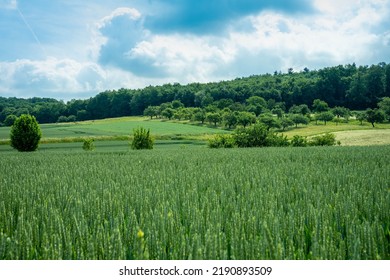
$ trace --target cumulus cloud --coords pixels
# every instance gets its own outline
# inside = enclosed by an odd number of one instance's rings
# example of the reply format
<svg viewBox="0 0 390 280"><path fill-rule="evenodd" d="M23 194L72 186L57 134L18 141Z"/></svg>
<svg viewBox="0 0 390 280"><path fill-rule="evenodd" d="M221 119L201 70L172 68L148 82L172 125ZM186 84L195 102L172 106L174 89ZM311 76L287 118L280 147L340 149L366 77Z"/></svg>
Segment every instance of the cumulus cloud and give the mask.
<svg viewBox="0 0 390 280"><path fill-rule="evenodd" d="M318 0L313 2L312 8L316 11L297 17L293 14L277 11L279 1L275 1L273 6L266 0L261 7L269 6L274 8L240 18L226 25L224 35L179 33L169 34L154 32L146 29L144 17L138 13L135 17L123 16L127 13L114 13L106 19L105 24L111 29L100 29L106 40L101 49L99 61L113 65L140 77L151 79L170 79L181 82L206 81L231 78L281 70L285 71L291 67L299 71L305 67L316 68L354 62L362 64L380 59L389 48L389 31L375 32L377 28L385 24L389 10L388 1L361 1L360 5L340 4L335 0L326 2ZM256 5L257 2L248 1L248 4ZM178 5L180 9L187 6L184 4ZM202 6L202 1L198 4Z"/></svg>
<svg viewBox="0 0 390 280"><path fill-rule="evenodd" d="M166 77L180 77L181 80L188 81L206 81L210 78L209 74L217 72L218 68L226 64L231 58L228 51L223 51L222 42L215 41L211 38L206 38L190 36L177 35L171 36L160 35L158 36L153 36L150 40L141 42L127 54L131 61L150 62L150 66L145 64L141 65L141 69L146 70L151 66L155 72L160 72ZM138 68L136 74L142 74Z"/></svg>
<svg viewBox="0 0 390 280"><path fill-rule="evenodd" d="M48 58L47 60L39 61L34 61L26 59L0 63L0 91L5 95L30 97L35 96L40 96L55 97L60 95L67 99L74 95L78 96L87 93L92 93L104 89L105 73L98 65L91 63L80 63L76 61L68 59L62 59Z"/></svg>
<svg viewBox="0 0 390 280"><path fill-rule="evenodd" d="M271 72L279 69L286 70L291 67L300 70L306 67L315 68L355 62L361 64L378 63L389 53L388 32L378 32L382 25L387 26L389 7L388 2L382 1L371 2L363 0L358 7L345 5L338 5L338 1L316 1L317 12L303 17L293 17L274 12L263 12L256 16L250 17L255 30L251 32L231 32L229 43L240 61L236 60L232 65L253 65L253 60L258 63L257 70Z"/></svg>
<svg viewBox="0 0 390 280"><path fill-rule="evenodd" d="M192 80L198 77L202 80L210 73L211 69L217 67L217 65L225 60L226 55L217 47L210 43L208 39L192 35L161 35L152 33L144 27L144 23L142 15L135 9L121 8L116 10L99 22L98 27L102 41L98 59L99 63L105 66L118 68L124 71L128 71L139 77L161 79L171 77L181 77L180 80Z"/></svg>
<svg viewBox="0 0 390 280"><path fill-rule="evenodd" d="M166 83L206 82L277 71L285 71L291 67L298 71L306 67L313 69L355 62L359 64L372 64L387 60L390 52L390 0L342 0L300 0L295 1L271 0L259 1L255 0L209 1L166 0L158 1L151 0L149 5L137 9L128 7L117 8L110 13L100 13L100 20L94 21L91 43L87 47L85 41L75 45L74 49L88 48L93 55L69 59L51 58L42 60L24 59L9 62L0 62L0 92L9 96L60 96L64 99L70 99L69 96L82 97L94 95L100 91L122 87L133 88ZM0 0L0 7L11 7L16 1ZM71 50L65 50L61 57L71 57ZM61 51L65 48L59 44L55 46Z"/></svg>
<svg viewBox="0 0 390 280"><path fill-rule="evenodd" d="M99 51L98 62L104 65L114 66L125 69L130 69L135 66L128 60L127 53L138 43L148 36L148 31L144 29L143 24L142 16L136 9L128 8L118 8L108 16L103 18L97 25L101 37L102 44Z"/></svg>
<svg viewBox="0 0 390 280"><path fill-rule="evenodd" d="M158 81L145 77L138 77L130 72L113 67L103 67L95 63L89 62L80 62L70 59L49 58L45 60L34 60L24 59L11 62L0 62L0 92L2 96L11 96L27 98L36 96L49 97L60 99L67 101L73 98L86 98L93 96L102 91L123 88L140 88L146 85L156 85L162 81L167 83L171 80L158 79Z"/></svg>
<svg viewBox="0 0 390 280"><path fill-rule="evenodd" d="M127 17L134 21L136 21L140 19L141 17L141 13L137 10L133 8L124 7L120 7L115 10L109 15L105 17L98 23L98 27L101 28L105 27L106 25L110 25L112 21L113 20L118 17L123 17L121 16Z"/></svg>

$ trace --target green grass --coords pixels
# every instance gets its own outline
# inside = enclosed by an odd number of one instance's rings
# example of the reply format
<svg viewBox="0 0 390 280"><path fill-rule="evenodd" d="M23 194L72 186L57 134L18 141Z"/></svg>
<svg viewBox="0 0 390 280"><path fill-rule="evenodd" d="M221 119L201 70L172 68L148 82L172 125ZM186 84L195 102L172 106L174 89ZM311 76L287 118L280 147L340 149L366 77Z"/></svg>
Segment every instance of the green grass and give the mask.
<svg viewBox="0 0 390 280"><path fill-rule="evenodd" d="M301 126L286 131L282 131L283 134L290 138L297 135L310 137L327 133L334 133L337 141L340 141L342 146L360 146L383 145L390 145L390 123L376 124L374 129L371 124L364 122L362 126L360 122L352 120L348 123L341 123L337 124L333 122L328 122L325 126L322 122L317 125L313 122L306 126Z"/></svg>
<svg viewBox="0 0 390 280"><path fill-rule="evenodd" d="M160 139L169 138L175 138L194 136L191 138L200 138L205 135L218 133L222 133L225 131L220 129L206 126L191 125L187 124L172 122L165 122L158 120L149 120L148 118L136 117L125 117L121 118L110 119L72 123L48 124L42 124L41 126L43 141L49 141L46 139L59 139L64 139L68 138L69 142L75 139L80 139L84 137L108 138L110 140L114 140L120 136L127 136L133 134L133 129L141 126L146 129L150 129L152 134L153 135ZM10 127L2 127L0 130L0 139L9 139Z"/></svg>
<svg viewBox="0 0 390 280"><path fill-rule="evenodd" d="M199 140L156 140L155 142L154 149L156 150L173 148L178 150L187 149L198 147L206 148L207 146L205 141ZM83 152L82 147L83 144L79 142L75 142L65 143L48 143L40 144L38 150L39 154L41 152L47 153L48 152L57 152L78 153ZM106 141L94 141L95 150L91 153L124 152L129 152L131 149L129 141L115 141L110 140ZM0 145L0 153L11 152L15 152L11 146L7 145Z"/></svg>
<svg viewBox="0 0 390 280"><path fill-rule="evenodd" d="M349 123L343 123L337 124L333 122L329 122L325 125L319 122L317 125L313 121L308 125L301 125L296 128L295 127L285 131L281 131L285 136L291 137L295 135L306 136L313 136L326 133L332 133L341 131L364 130L370 131L377 130L386 129L390 129L390 123L376 124L374 129L370 123L363 122L363 125L360 125L360 122L351 120Z"/></svg>
<svg viewBox="0 0 390 280"><path fill-rule="evenodd" d="M366 147L330 147L241 149L215 150L198 147L183 149L170 147L148 151L119 150L115 152L84 152L80 147L75 151L44 149L34 153L2 152L0 180L0 259L239 259L390 259L390 146ZM139 230L144 232L144 237L136 237Z"/></svg>
<svg viewBox="0 0 390 280"><path fill-rule="evenodd" d="M205 141L209 139L211 135L230 132L220 127L216 127L194 123L174 121L164 121L140 117L124 117L119 118L63 124L42 124L41 126L43 137L40 143L63 143L82 142L84 138L91 137L98 141L96 142L105 141L113 142L120 141L128 142L134 128L141 127L151 130L152 135L158 140L173 140L172 145L178 140L199 141ZM307 136L309 137L329 132L337 134L337 140L341 141L342 145L377 145L390 144L390 140L386 131L390 131L390 123L378 124L373 129L370 123L364 122L362 126L357 120L352 120L348 123L343 123L337 124L333 122L328 122L326 126L321 122L317 125L313 122L306 126L301 126L280 132L290 138L295 135ZM2 127L0 130L0 145L9 144L9 136L10 128ZM359 133L351 131L361 131ZM0 148L0 151L5 149Z"/></svg>

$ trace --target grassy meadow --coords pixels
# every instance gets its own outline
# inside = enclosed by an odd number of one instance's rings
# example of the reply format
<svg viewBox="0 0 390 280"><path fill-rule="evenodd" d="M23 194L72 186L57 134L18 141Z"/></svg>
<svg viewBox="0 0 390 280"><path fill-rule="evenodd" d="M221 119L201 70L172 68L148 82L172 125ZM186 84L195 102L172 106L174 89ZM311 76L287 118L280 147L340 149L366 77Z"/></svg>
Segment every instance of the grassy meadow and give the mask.
<svg viewBox="0 0 390 280"><path fill-rule="evenodd" d="M331 131L343 145L339 147L225 149L218 150L208 149L205 140L212 134L230 132L220 128L132 117L66 124L41 125L44 142L35 153L18 153L8 145L0 145L0 259L94 259L224 259L371 259L390 259L390 124L381 124L374 129L369 125L356 123L301 126L284 132L289 137L296 134L309 137ZM130 149L129 134L138 126L149 128L157 139L154 150L136 151ZM84 137L96 137L95 145L95 151L85 153L80 142ZM9 136L9 128L0 128L0 138L5 143Z"/></svg>
<svg viewBox="0 0 390 280"><path fill-rule="evenodd" d="M70 123L41 124L42 135L41 144L54 143L64 143L81 142L86 138L93 138L98 141L102 141L111 142L111 144L107 143L100 145L107 147L111 145L114 151L118 141L122 141L122 146L126 146L125 141L129 140L134 128L143 127L150 130L155 139L163 141L166 140L173 140L170 145L181 144L180 140L199 142L208 140L212 135L232 132L222 127L214 127L213 125L188 122L189 121L163 121L159 119L152 119L145 117L124 117L118 118ZM308 125L301 125L296 128L294 127L279 132L291 138L295 135L310 137L321 134L328 133L334 133L342 145L352 146L356 145L360 146L371 145L390 145L390 139L389 135L390 127L390 123L378 124L373 129L370 123L365 122L361 125L357 120L351 120L347 123L338 123L328 122L326 126L320 122L316 125L313 121ZM10 127L0 127L0 150L9 150L1 146L9 144ZM69 149L76 146L68 145Z"/></svg>
<svg viewBox="0 0 390 280"><path fill-rule="evenodd" d="M125 117L121 118L107 119L102 120L68 123L42 124L40 125L42 133L42 142L74 142L86 137L92 137L104 140L112 140L123 139L131 134L134 128L143 127L146 129L150 129L154 136L159 139L171 139L184 137L191 138L201 138L208 135L218 133L224 133L225 131L221 129L212 127L196 125L188 125L178 122L174 122L157 120L153 120L143 117ZM0 139L4 140L9 139L10 127L2 127L0 130Z"/></svg>

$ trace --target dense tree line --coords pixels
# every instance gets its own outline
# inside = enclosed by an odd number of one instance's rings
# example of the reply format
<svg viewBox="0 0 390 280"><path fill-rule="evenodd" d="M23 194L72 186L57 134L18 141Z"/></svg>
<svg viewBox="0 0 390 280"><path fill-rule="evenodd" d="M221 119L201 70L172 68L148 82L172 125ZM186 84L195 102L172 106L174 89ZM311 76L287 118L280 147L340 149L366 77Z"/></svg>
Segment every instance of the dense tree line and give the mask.
<svg viewBox="0 0 390 280"><path fill-rule="evenodd" d="M241 120L244 127L248 121L249 115L244 116L243 111L251 113L258 116L266 111L281 116L282 112L290 112L296 115L312 110L320 112L328 109L320 107L325 104L331 108L347 108L351 110L364 110L368 108L376 108L378 103L385 97L390 97L390 64L380 63L372 66L357 66L353 64L343 65L316 70L310 70L306 68L300 72L294 72L292 68L286 73L276 72L272 74L259 75L227 81L203 84L195 83L186 85L174 84L168 84L160 86L150 86L143 89L129 89L109 90L98 94L94 97L84 100L73 100L66 102L48 98L35 98L25 99L0 97L0 124L9 125L19 116L23 114L31 114L41 123L68 122L145 114L152 117L160 115L169 118L185 118L187 112L183 109L192 108L193 117L203 122L208 121L216 124L221 121L215 112L226 109L225 113L234 112L229 116L233 124L236 118ZM324 113L322 120L331 118Z"/></svg>

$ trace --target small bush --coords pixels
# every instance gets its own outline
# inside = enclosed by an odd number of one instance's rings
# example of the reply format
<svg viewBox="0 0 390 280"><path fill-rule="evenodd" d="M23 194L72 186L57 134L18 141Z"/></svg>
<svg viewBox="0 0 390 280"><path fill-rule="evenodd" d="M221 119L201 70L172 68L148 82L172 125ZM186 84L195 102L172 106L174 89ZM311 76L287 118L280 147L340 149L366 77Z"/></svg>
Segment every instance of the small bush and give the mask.
<svg viewBox="0 0 390 280"><path fill-rule="evenodd" d="M230 148L237 147L241 148L258 147L282 147L291 146L295 147L318 146L331 146L336 145L335 135L330 133L314 137L309 142L306 137L296 135L289 141L287 137L268 130L266 126L262 124L257 124L250 127L236 129L232 135L217 135L213 138L209 140L208 145L209 148ZM337 145L341 144L338 140Z"/></svg>
<svg viewBox="0 0 390 280"><path fill-rule="evenodd" d="M24 114L17 118L12 126L10 135L11 141L11 146L19 151L28 152L37 150L39 142L42 136L41 131L39 125L34 116Z"/></svg>
<svg viewBox="0 0 390 280"><path fill-rule="evenodd" d="M233 134L233 139L238 147L272 147L270 146L279 147L288 146L289 144L288 138L282 135L279 135L272 131L269 131L267 126L263 124L259 123L247 128L237 128Z"/></svg>
<svg viewBox="0 0 390 280"><path fill-rule="evenodd" d="M231 135L218 134L213 138L208 141L208 147L211 148L232 148L236 147L235 141Z"/></svg>
<svg viewBox="0 0 390 280"><path fill-rule="evenodd" d="M304 147L308 146L308 142L306 137L301 136L297 135L294 135L290 142L291 146L296 147Z"/></svg>
<svg viewBox="0 0 390 280"><path fill-rule="evenodd" d="M153 149L154 141L154 140L150 134L150 130L149 129L147 130L141 127L140 128L134 129L133 132L133 140L131 144L132 149L137 149L135 150L144 149Z"/></svg>
<svg viewBox="0 0 390 280"><path fill-rule="evenodd" d="M240 128L236 129L233 135L233 137L238 147L263 147L268 146L267 139L269 132L264 124L257 124L247 128Z"/></svg>
<svg viewBox="0 0 390 280"><path fill-rule="evenodd" d="M83 147L82 145L83 150L88 151L93 151L95 149L94 144L94 140L89 138L90 139L85 139L83 142Z"/></svg>
<svg viewBox="0 0 390 280"><path fill-rule="evenodd" d="M335 135L331 133L326 133L326 134L313 137L309 142L309 145L312 146L332 146L336 145L336 142Z"/></svg>
<svg viewBox="0 0 390 280"><path fill-rule="evenodd" d="M277 133L269 132L267 138L267 146L278 147L285 147L290 145L289 141L287 137L288 136L281 135L275 134Z"/></svg>

